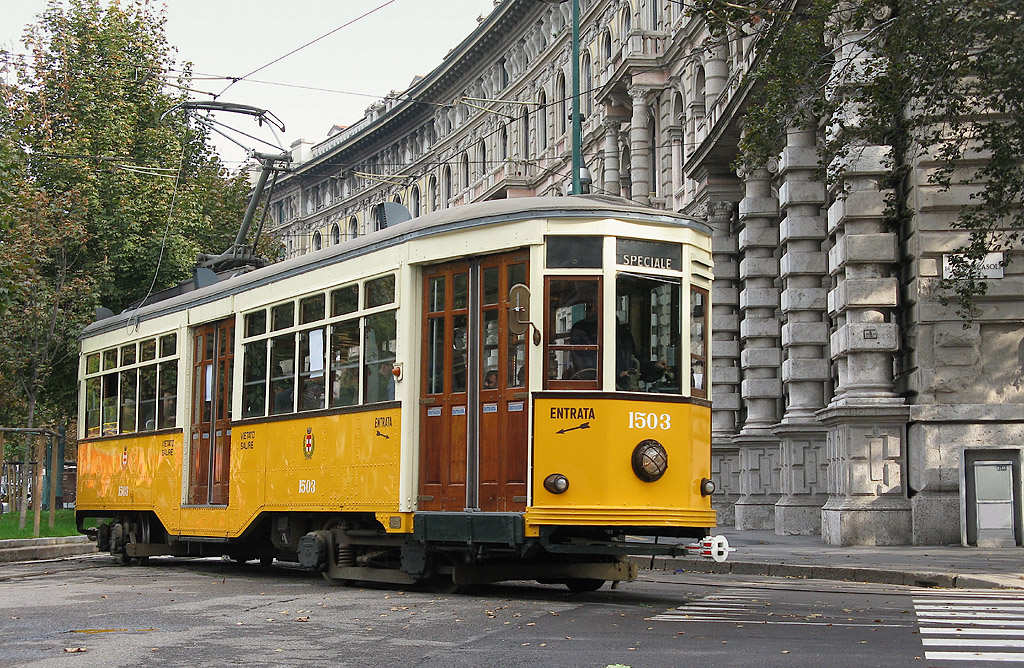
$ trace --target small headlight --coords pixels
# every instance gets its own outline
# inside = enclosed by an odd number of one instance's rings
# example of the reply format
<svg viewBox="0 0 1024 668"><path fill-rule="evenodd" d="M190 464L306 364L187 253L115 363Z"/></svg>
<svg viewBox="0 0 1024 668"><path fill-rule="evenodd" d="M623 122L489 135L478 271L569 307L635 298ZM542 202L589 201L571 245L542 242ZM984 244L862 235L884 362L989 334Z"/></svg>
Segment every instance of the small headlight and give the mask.
<svg viewBox="0 0 1024 668"><path fill-rule="evenodd" d="M561 474L556 473L546 477L543 483L544 488L549 492L553 494L560 494L565 492L569 486L569 482L567 477Z"/></svg>
<svg viewBox="0 0 1024 668"><path fill-rule="evenodd" d="M632 453L632 467L637 477L646 482L653 482L661 478L667 470L667 452L662 444L653 439L646 439L638 444Z"/></svg>
<svg viewBox="0 0 1024 668"><path fill-rule="evenodd" d="M700 486L700 491L702 496L708 496L712 495L715 491L716 487L714 481L707 478L702 478Z"/></svg>

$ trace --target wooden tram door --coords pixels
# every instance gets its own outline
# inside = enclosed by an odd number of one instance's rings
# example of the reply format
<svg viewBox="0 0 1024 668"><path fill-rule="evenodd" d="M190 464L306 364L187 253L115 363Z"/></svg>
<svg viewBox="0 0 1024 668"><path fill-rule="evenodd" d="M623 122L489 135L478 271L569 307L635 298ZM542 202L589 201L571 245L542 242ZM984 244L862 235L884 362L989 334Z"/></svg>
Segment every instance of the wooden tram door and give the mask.
<svg viewBox="0 0 1024 668"><path fill-rule="evenodd" d="M197 327L193 333L193 391L188 501L189 505L227 505L229 496L232 376L234 341L234 318Z"/></svg>
<svg viewBox="0 0 1024 668"><path fill-rule="evenodd" d="M421 392L421 421L419 509L457 511L471 508L486 511L525 510L526 492L528 421L526 336L512 334L508 328L508 294L510 286L527 282L527 252L519 252L430 267L424 274L423 335L424 370Z"/></svg>

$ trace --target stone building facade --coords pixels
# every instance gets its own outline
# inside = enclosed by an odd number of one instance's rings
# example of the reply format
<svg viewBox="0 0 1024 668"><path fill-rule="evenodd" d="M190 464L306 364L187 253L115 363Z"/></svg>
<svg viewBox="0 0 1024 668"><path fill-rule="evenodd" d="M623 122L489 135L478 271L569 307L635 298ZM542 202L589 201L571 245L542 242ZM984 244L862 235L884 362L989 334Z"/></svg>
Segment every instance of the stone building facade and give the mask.
<svg viewBox="0 0 1024 668"><path fill-rule="evenodd" d="M932 163L918 158L900 194L881 189L890 147L862 146L851 159L842 182L830 190L817 178L818 152L827 124L789 128L777 160L749 174L733 170L749 88L741 78L752 62L754 36L741 32L718 38L674 0L581 0L581 101L584 163L593 177L592 190L706 218L714 232L713 348L713 457L720 524L787 534L819 534L829 544L929 544L972 541L979 535L973 465L984 461L1010 461L1012 539L1021 544L1020 451L1024 444L1024 332L1020 264L1007 266L979 302L974 325L965 329L952 306L943 306L936 295L945 256L965 240L947 227L970 194L967 185L941 192L927 182ZM431 72L366 110L365 118L315 144L295 142L295 170L280 181L269 208L287 255L311 252L383 226L383 201L401 201L414 215L491 198L565 194L570 188L570 5L527 0L496 0L492 13ZM892 229L883 214L889 195L905 197L916 213L906 228ZM855 61L872 55L855 49L859 31L839 32L834 49Z"/></svg>

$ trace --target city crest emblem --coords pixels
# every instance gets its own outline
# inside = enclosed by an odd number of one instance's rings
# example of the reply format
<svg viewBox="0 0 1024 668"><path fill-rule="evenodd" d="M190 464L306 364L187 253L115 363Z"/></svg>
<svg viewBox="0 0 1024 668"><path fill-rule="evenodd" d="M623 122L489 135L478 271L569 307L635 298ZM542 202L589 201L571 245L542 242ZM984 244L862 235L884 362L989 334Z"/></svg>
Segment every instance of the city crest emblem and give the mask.
<svg viewBox="0 0 1024 668"><path fill-rule="evenodd" d="M127 469L128 465L128 458L127 447L125 446L122 453L121 460L121 464L123 469Z"/></svg>
<svg viewBox="0 0 1024 668"><path fill-rule="evenodd" d="M304 439L304 452L305 458L310 459L312 458L314 447L314 439L311 428L307 428L307 432Z"/></svg>

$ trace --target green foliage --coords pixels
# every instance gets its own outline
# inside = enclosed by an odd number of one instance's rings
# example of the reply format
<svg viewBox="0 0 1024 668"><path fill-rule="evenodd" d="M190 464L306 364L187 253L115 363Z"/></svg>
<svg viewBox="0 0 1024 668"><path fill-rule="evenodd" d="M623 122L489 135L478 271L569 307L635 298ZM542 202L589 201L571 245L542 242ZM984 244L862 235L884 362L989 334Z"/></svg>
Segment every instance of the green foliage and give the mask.
<svg viewBox="0 0 1024 668"><path fill-rule="evenodd" d="M74 510L57 508L55 515L54 528L49 528L49 511L43 511L40 532L40 537L61 537L78 535L74 513ZM0 520L0 540L30 538L34 536L31 524L24 529L18 529L17 517L13 512L4 515Z"/></svg>
<svg viewBox="0 0 1024 668"><path fill-rule="evenodd" d="M1016 0L799 0L698 0L696 7L718 34L741 30L757 32L757 64L749 75L757 91L744 119L745 134L740 162L757 167L778 153L787 127L825 120L825 138L820 158L832 186L842 182L845 160L866 144L894 147L889 177L882 185L899 192L910 165L920 158L934 162L928 179L942 188L973 184L978 187L952 227L970 232L970 241L957 251L964 255L954 263L955 276L943 285L968 320L973 298L984 291L984 283L977 279L976 267L987 252L1017 250L1024 221L1024 117L1024 17ZM900 195L889 200L891 220L897 225L913 213Z"/></svg>
<svg viewBox="0 0 1024 668"><path fill-rule="evenodd" d="M166 112L183 99L188 76L174 76L172 52L164 37L164 16L147 0L126 3L98 0L51 1L37 22L25 32L26 59L8 58L7 79L15 82L0 89L4 104L0 118L0 312L27 314L26 318L0 318L0 417L13 424L25 424L35 413L37 397L46 421L74 416L77 336L99 304L118 311L154 290L165 288L189 276L197 253L219 251L233 238L242 214L247 186L242 178L229 178L203 132L188 128L184 114Z"/></svg>

